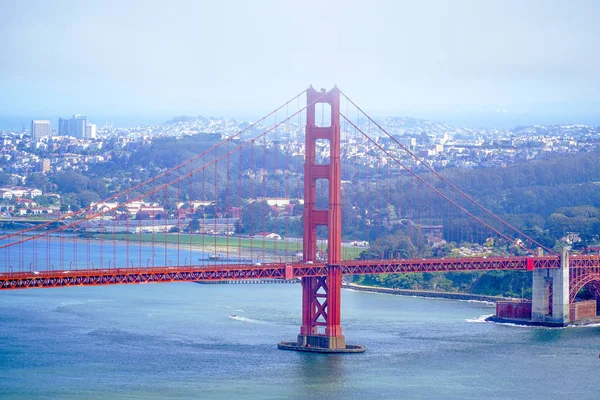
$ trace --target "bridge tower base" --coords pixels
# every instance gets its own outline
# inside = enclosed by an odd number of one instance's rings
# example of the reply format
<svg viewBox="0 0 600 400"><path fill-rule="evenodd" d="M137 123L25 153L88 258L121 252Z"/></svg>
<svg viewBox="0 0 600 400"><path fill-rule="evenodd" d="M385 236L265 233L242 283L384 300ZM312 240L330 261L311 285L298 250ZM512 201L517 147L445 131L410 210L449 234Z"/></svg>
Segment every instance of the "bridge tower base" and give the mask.
<svg viewBox="0 0 600 400"><path fill-rule="evenodd" d="M302 278L302 325L296 342L283 342L278 345L279 349L318 352L363 352L365 347L354 345L347 345L340 325L341 302L342 269L339 265L341 261L341 174L340 147L340 92L336 87L328 92L324 90L318 92L311 86L307 91L306 129L305 148L304 181L303 242L303 261L308 263L317 262L317 226L327 226L327 275ZM317 208L317 179L328 180L328 209ZM324 140L329 142L330 151L328 164L318 164L316 156L316 140ZM316 120L316 104L329 105L331 113L328 119L324 114L320 127Z"/></svg>
<svg viewBox="0 0 600 400"><path fill-rule="evenodd" d="M560 258L560 269L548 269L542 268L533 270L532 316L532 322L540 323L551 326L565 326L570 322L569 307L569 255L567 250L563 249Z"/></svg>

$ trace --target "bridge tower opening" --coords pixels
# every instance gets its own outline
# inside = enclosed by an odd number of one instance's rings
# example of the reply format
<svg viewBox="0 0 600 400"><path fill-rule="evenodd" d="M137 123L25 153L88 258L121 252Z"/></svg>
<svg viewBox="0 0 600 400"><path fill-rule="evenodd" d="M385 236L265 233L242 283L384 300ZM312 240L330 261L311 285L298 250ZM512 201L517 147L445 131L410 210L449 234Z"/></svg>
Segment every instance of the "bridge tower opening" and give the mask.
<svg viewBox="0 0 600 400"><path fill-rule="evenodd" d="M296 342L281 342L278 348L293 350L325 352L363 352L365 347L354 345L347 345L341 328L341 288L342 284L341 249L341 172L340 149L340 91L336 87L329 91L317 91L311 86L307 91L307 110L305 138L303 239L303 262L308 263L323 262L317 256L318 251L317 240L317 226L327 226L327 275L323 277L302 277L302 324ZM326 210L317 206L317 180L328 180L328 202ZM328 140L330 149L328 162L317 162L316 143L321 140ZM316 122L316 107L323 104L327 105L324 109L331 111L326 124Z"/></svg>

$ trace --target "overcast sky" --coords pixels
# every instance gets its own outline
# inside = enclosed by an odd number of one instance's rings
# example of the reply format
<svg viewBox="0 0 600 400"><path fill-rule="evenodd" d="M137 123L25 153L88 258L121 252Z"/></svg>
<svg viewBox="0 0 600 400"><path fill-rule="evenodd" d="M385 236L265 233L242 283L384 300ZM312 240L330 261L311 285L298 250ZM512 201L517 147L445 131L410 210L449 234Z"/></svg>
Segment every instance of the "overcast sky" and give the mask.
<svg viewBox="0 0 600 400"><path fill-rule="evenodd" d="M0 0L0 115L53 115L79 113L110 115L168 115L191 114L241 116L265 113L312 83L317 88L337 85L372 113L382 115L486 109L512 113L553 104L588 107L600 104L600 0L545 1L378 0L226 1L152 1L58 1Z"/></svg>

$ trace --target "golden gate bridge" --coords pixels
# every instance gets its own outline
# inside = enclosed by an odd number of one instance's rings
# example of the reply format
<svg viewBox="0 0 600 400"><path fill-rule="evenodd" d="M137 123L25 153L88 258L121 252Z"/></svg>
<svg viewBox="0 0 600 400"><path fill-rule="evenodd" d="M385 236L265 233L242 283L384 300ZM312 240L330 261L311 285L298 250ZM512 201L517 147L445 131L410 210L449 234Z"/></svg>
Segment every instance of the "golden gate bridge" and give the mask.
<svg viewBox="0 0 600 400"><path fill-rule="evenodd" d="M569 323L569 308L584 285L597 289L600 282L600 256L557 254L492 212L457 187L384 128L338 88L318 91L310 87L262 118L203 151L97 203L0 237L3 267L0 273L0 290L127 284L263 279L302 280L302 321L297 341L280 343L282 349L329 352L365 351L362 346L346 344L341 325L341 288L344 275L497 270L526 271L533 274L532 321L562 325ZM356 248L344 246L342 236L364 241L380 238L401 227L403 220L414 226L435 225L446 228L445 234L479 244L491 238L506 247L506 256L446 257L403 257L394 251L374 259L361 259ZM292 233L295 226L302 229L302 240L270 240L268 230ZM264 199L287 199L295 197L303 199L295 204L271 205ZM304 126L304 147L296 146L293 134ZM343 231L343 222L355 224L354 232ZM454 223L459 216L472 222L466 225ZM204 262L211 253L213 262Z"/></svg>

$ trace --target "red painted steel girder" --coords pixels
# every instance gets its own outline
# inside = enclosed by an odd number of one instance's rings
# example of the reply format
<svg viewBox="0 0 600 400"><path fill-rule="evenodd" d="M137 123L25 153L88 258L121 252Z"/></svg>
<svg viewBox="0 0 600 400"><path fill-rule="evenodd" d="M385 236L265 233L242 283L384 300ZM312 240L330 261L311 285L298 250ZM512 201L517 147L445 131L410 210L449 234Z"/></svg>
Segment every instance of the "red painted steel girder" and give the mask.
<svg viewBox="0 0 600 400"><path fill-rule="evenodd" d="M286 279L286 265L290 268L290 264L277 263L258 266L248 265L218 265L207 267L197 266L173 267L98 269L53 271L0 273L0 289L14 289L71 286L85 286L119 284L152 283L183 281L214 281L260 279ZM314 277L327 275L327 264L307 264L301 263L292 265L293 275L287 275L288 279L295 277Z"/></svg>
<svg viewBox="0 0 600 400"><path fill-rule="evenodd" d="M186 281L210 281L264 279L278 279L326 276L329 268L326 263L301 263L291 264L275 263L257 266L251 265L217 265L206 267L199 266L171 267L100 269L4 273L0 275L0 290L49 287L152 283ZM340 264L343 275L366 274L426 272L509 270L527 270L527 257L492 257L486 258L407 259L401 260L365 260L345 261ZM558 268L560 264L558 257L533 257L534 268ZM600 257L572 257L573 265L588 265L595 268L599 265ZM288 272L286 276L286 265Z"/></svg>
<svg viewBox="0 0 600 400"><path fill-rule="evenodd" d="M591 268L600 266L600 255L569 255L569 264L570 268Z"/></svg>
<svg viewBox="0 0 600 400"><path fill-rule="evenodd" d="M264 279L278 279L326 276L329 268L326 263L311 264L305 263L287 264L275 263L258 266L248 265L218 265L207 267L172 267L105 269L5 273L0 275L0 290L7 289L39 288L48 287L152 283L186 281L210 281ZM345 261L339 264L344 275L369 274L468 271L505 270L526 270L528 257L491 257L485 258L406 259L398 260L365 260ZM571 256L570 267L576 279L572 279L573 289L588 282L587 274L595 277L600 266L600 256ZM547 257L532 257L535 269L542 268L560 268L559 258L555 256ZM288 272L286 276L286 265Z"/></svg>
<svg viewBox="0 0 600 400"><path fill-rule="evenodd" d="M0 274L0 290L7 289L41 288L71 286L87 286L121 284L161 283L168 282L203 281L243 280L254 279L285 279L285 264L268 264L261 266L239 265L220 265L208 267L173 267L139 268L108 269L96 270L76 270L10 273Z"/></svg>
<svg viewBox="0 0 600 400"><path fill-rule="evenodd" d="M471 271L500 270L527 270L527 261L530 257L482 257L480 258L456 258L434 259L419 259L387 260L349 261L343 263L343 273L347 275L360 274L403 273L432 272ZM532 257L535 268L559 268L560 262L558 257L553 256L551 257Z"/></svg>
<svg viewBox="0 0 600 400"><path fill-rule="evenodd" d="M570 299L570 303L574 303L578 293L582 289L588 284L592 282L600 282L600 273L589 273L584 275L570 281L570 291L569 295Z"/></svg>

